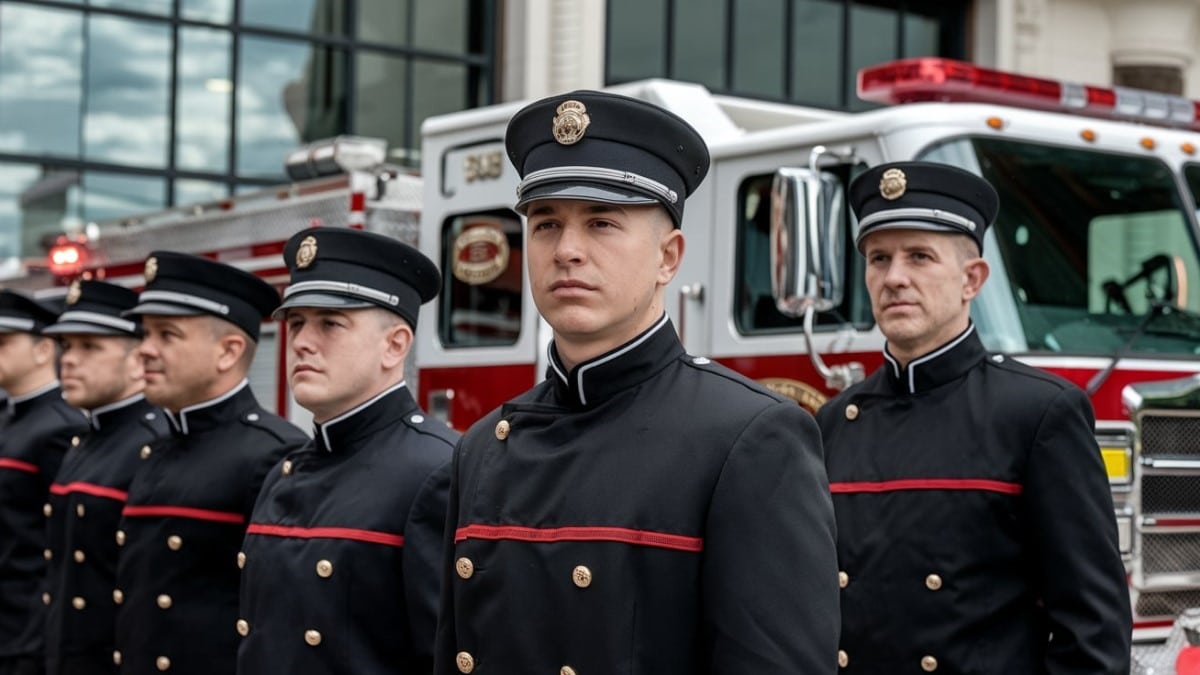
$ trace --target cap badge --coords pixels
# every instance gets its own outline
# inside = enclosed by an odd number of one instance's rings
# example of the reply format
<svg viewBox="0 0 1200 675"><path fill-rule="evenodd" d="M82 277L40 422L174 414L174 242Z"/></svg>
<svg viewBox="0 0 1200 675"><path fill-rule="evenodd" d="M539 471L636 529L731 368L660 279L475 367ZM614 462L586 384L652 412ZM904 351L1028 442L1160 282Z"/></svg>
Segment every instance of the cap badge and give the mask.
<svg viewBox="0 0 1200 675"><path fill-rule="evenodd" d="M154 281L158 270L158 262L156 257L151 257L146 260L144 271L144 276L147 283Z"/></svg>
<svg viewBox="0 0 1200 675"><path fill-rule="evenodd" d="M73 305L77 303L81 296L81 284L77 279L69 287L66 297L66 304Z"/></svg>
<svg viewBox="0 0 1200 675"><path fill-rule="evenodd" d="M310 235L304 238L300 244L296 254L296 266L301 269L306 268L311 265L315 258L318 250L317 241L315 237Z"/></svg>
<svg viewBox="0 0 1200 675"><path fill-rule="evenodd" d="M897 168L893 168L885 171L881 177L880 188L880 193L885 199L892 200L898 199L905 194L907 183L906 176L903 171Z"/></svg>
<svg viewBox="0 0 1200 675"><path fill-rule="evenodd" d="M575 100L568 100L559 105L556 110L556 115L553 121L552 133L557 142L563 145L573 145L582 139L586 129L590 123L590 119L584 104Z"/></svg>

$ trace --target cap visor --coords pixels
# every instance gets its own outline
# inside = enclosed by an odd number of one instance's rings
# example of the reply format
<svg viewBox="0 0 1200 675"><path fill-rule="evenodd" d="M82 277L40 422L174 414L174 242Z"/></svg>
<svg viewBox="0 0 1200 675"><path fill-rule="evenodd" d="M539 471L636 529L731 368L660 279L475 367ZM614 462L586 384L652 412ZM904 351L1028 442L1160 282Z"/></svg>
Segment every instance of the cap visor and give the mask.
<svg viewBox="0 0 1200 675"><path fill-rule="evenodd" d="M864 239L872 233L885 230L915 230L946 233L951 234L960 234L973 237L972 233L964 229L948 225L933 223L927 221L905 220L903 221L890 221L872 225L864 231L860 231L856 237L856 246L861 253Z"/></svg>
<svg viewBox="0 0 1200 675"><path fill-rule="evenodd" d="M183 316L199 316L207 313L197 308L160 302L148 302L140 303L131 309L120 312L123 317L142 315Z"/></svg>
<svg viewBox="0 0 1200 675"><path fill-rule="evenodd" d="M587 201L603 203L641 205L660 204L659 200L640 192L590 183L551 183L532 187L525 191L514 208L523 213L531 202L539 200L559 199Z"/></svg>
<svg viewBox="0 0 1200 675"><path fill-rule="evenodd" d="M133 334L113 328L84 322L69 321L54 324L44 329L41 334L50 335L77 334L84 335L117 336L139 337Z"/></svg>
<svg viewBox="0 0 1200 675"><path fill-rule="evenodd" d="M311 293L298 293L286 299L272 314L272 319L279 320L283 319L287 309L292 308L359 309L363 308L378 307L379 305L356 298L334 294L310 292Z"/></svg>

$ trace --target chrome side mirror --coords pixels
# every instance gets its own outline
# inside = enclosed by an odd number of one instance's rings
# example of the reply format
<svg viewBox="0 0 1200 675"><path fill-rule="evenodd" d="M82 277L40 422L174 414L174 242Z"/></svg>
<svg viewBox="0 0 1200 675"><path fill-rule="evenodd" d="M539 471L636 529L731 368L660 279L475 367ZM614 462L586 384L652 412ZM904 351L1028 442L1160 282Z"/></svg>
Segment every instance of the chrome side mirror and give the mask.
<svg viewBox="0 0 1200 675"><path fill-rule="evenodd" d="M772 289L779 312L789 316L801 316L810 308L817 312L829 310L841 304L844 291L843 271L845 267L843 225L843 186L834 175L809 169L782 168L776 171L771 191L771 251Z"/></svg>

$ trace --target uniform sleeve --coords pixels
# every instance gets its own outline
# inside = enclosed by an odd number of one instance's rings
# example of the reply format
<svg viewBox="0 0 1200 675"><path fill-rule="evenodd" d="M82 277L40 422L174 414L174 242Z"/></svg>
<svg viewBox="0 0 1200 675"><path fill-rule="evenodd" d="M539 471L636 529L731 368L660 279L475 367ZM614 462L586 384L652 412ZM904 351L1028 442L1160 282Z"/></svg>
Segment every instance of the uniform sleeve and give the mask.
<svg viewBox="0 0 1200 675"><path fill-rule="evenodd" d="M444 524L440 563L441 590L434 649L434 675L453 675L459 672L455 664L456 626L453 585L449 575L444 572L452 568L455 549L454 538L457 527L459 510L459 469L460 457L465 441L465 437L459 441L450 464L448 480L448 500Z"/></svg>
<svg viewBox="0 0 1200 675"><path fill-rule="evenodd" d="M413 502L404 533L403 562L405 602L408 614L412 641L422 672L428 672L431 667L442 579L444 534L449 486L450 463L447 461L427 478Z"/></svg>
<svg viewBox="0 0 1200 675"><path fill-rule="evenodd" d="M711 652L711 672L717 675L777 673L831 674L837 672L836 657L840 623L834 517L823 461L820 437L813 418L793 403L780 403L765 410L745 429L726 461L713 496L705 534L702 579L704 636Z"/></svg>
<svg viewBox="0 0 1200 675"><path fill-rule="evenodd" d="M1129 674L1130 667L1131 620L1128 589L1119 550L1110 488L1094 436L1094 419L1089 402L1081 391L1069 387L1058 394L1048 407L1040 425L1030 454L1025 485L1026 516L1033 527L1036 584L1051 624L1045 672L1049 675L1078 674Z"/></svg>

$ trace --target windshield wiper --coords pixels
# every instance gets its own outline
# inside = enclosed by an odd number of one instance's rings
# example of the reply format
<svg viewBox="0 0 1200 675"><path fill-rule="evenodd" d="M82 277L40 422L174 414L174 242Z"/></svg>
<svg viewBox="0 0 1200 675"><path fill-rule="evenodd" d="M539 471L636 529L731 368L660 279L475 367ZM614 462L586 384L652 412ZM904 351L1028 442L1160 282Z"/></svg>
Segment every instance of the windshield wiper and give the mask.
<svg viewBox="0 0 1200 675"><path fill-rule="evenodd" d="M1128 339L1117 349L1112 354L1110 363L1103 369L1090 378L1085 389L1089 397L1095 394L1112 373L1136 340L1141 337L1158 317L1165 316L1177 312L1192 316L1190 312L1163 302L1159 302L1151 305L1149 310L1136 327Z"/></svg>

